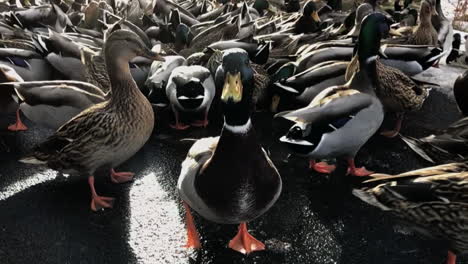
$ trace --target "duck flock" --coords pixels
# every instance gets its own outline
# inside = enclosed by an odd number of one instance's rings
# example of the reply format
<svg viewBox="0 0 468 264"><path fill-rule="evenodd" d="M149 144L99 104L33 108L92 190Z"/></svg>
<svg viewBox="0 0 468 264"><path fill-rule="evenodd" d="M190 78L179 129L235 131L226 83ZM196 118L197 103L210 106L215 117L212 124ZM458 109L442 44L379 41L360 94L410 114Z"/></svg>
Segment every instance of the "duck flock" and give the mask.
<svg viewBox="0 0 468 264"><path fill-rule="evenodd" d="M160 126L170 126L172 130L204 129L208 126L222 126L219 136L185 140L194 141L181 165L181 172L176 186L184 205L187 230L187 247L198 249L201 245L192 211L212 222L239 225L238 233L228 243L229 248L245 254L266 249L265 245L248 233L247 223L261 216L275 204L283 189L280 172L260 144L251 118L259 112L272 113L274 123L286 118L290 125L277 140L289 148L291 154L308 158L310 169L323 174L331 174L338 168L329 161L347 161L347 176L361 179L352 192L365 202L397 216L419 233L445 241L449 252L447 264L455 264L457 254L468 252L468 163L464 162L468 151L468 119L463 118L436 135L420 138L405 136L399 133L405 114L419 110L430 95L430 89L439 85L421 78L421 73L439 64L448 54L447 63L458 61L461 67L468 67L463 53L459 51L461 35L455 36L453 50L447 49L452 39L451 23L442 12L440 0L425 0L415 3L410 0L382 4L374 0L364 2L277 0L232 1L156 0L62 1L14 0L0 4L0 108L3 113L16 113L16 122L4 128L17 133L28 129L22 120L23 116L35 124L57 130L19 161L51 168L62 173L87 177L91 192L91 210L98 211L114 207L114 197L100 196L94 185L95 172L103 168L108 170L112 183L132 182L134 172L118 172L114 169L137 153ZM417 155L437 166L394 175L373 172L356 164L354 158L363 145L376 133L388 138L400 137ZM462 115L468 115L468 70L455 80L453 93ZM159 115L169 112L173 121L154 127ZM394 117L395 123L391 129L380 128L386 115Z"/></svg>

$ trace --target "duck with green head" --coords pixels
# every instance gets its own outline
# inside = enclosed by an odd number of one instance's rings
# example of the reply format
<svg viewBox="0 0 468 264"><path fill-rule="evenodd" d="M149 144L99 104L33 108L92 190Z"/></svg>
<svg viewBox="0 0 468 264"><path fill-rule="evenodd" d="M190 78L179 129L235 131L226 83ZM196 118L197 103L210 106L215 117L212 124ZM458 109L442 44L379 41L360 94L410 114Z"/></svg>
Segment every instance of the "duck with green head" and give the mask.
<svg viewBox="0 0 468 264"><path fill-rule="evenodd" d="M256 134L252 125L251 116L253 109L252 97L254 90L253 71L250 65L248 54L242 49L231 49L224 52L222 63L216 74L217 79L223 79L220 99L224 117L224 125L220 136L200 139L194 143L182 165L182 169L178 181L178 191L185 205L188 236L187 247L200 248L200 243L197 231L190 213L191 208L210 221L226 224L240 224L238 234L229 242L229 247L244 254L265 249L265 245L248 233L246 223L255 219L263 214L274 205L280 194L282 186L280 175L272 162L257 140Z"/></svg>
<svg viewBox="0 0 468 264"><path fill-rule="evenodd" d="M384 114L381 102L375 95L374 90L377 85L376 64L380 47L381 38L388 34L390 23L386 17L378 12L367 16L363 21L359 38L359 44L357 52L360 68L346 85L329 87L316 96L308 106L292 112L284 112L277 115L297 123L279 140L290 146L293 151L299 155L311 158L310 168L323 173L331 173L335 167L322 162L317 164L314 159L337 158L344 158L348 160L348 173L357 176L365 176L371 173L364 168L355 168L354 157L359 150L378 129L383 121Z"/></svg>

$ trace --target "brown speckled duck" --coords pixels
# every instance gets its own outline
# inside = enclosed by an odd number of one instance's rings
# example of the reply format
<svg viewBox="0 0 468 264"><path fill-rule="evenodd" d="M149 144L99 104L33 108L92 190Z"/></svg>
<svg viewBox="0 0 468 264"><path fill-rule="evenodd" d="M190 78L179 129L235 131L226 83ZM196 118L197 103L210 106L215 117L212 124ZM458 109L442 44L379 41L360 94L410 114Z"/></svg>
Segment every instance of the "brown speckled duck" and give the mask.
<svg viewBox="0 0 468 264"><path fill-rule="evenodd" d="M456 264L456 254L468 253L468 206L466 194L468 190L468 163L454 163L416 170L396 175L377 174L371 175L372 179L363 183L368 184L378 184L373 186L354 190L353 194L368 204L375 206L384 211L390 212L403 220L411 229L428 237L444 241L448 250L447 264Z"/></svg>
<svg viewBox="0 0 468 264"><path fill-rule="evenodd" d="M67 173L77 172L81 175L86 175L91 189L92 200L90 208L94 211L104 208L111 208L114 198L99 196L94 187L94 172L100 168L110 168L112 181L118 183L126 182L132 180L134 174L129 172L115 172L113 168L119 165L135 154L148 140L154 127L154 114L150 103L139 90L131 76L128 62L136 56L142 56L156 60L163 60L158 54L150 51L136 34L127 30L117 30L110 35L106 42L104 51L107 68L110 78L112 90L112 96L108 101L95 105L82 112L61 127L44 142L34 148L31 154L21 159L22 162L36 164L44 164L53 169Z"/></svg>

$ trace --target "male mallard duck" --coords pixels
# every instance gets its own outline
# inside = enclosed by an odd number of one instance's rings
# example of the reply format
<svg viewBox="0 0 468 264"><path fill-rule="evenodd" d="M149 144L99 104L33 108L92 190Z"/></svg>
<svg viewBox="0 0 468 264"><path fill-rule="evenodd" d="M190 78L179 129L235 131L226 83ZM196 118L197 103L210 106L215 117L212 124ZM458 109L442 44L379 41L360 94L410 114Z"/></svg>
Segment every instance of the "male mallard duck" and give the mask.
<svg viewBox="0 0 468 264"><path fill-rule="evenodd" d="M464 116L468 116L468 70L465 71L465 72L456 79L453 89L455 98L458 106Z"/></svg>
<svg viewBox="0 0 468 264"><path fill-rule="evenodd" d="M359 43L357 54L361 67L345 85L327 88L316 96L309 106L295 111L276 114L297 123L279 140L289 145L297 154L316 159L342 157L347 158L349 166L348 173L357 176L365 176L372 173L363 168L355 168L354 157L359 150L378 129L382 123L384 114L382 105L375 95L374 90L377 84L376 63L380 47L381 38L389 32L389 22L385 16L379 13L374 13L366 17L363 21L359 38ZM312 160L310 166L320 172L330 173L335 167L324 163L316 163Z"/></svg>
<svg viewBox="0 0 468 264"><path fill-rule="evenodd" d="M137 87L131 76L128 61L138 55L153 59L162 59L158 54L151 52L135 33L125 30L116 30L106 40L104 51L106 64L112 87L112 96L108 101L95 105L82 112L57 130L54 134L41 144L33 149L32 154L21 159L22 162L36 164L44 164L55 170L69 172L77 172L88 177L92 197L91 209L95 211L101 208L108 208L112 207L113 198L99 196L94 187L94 172L101 167L111 167L111 179L115 182L125 182L132 179L133 173L124 172L116 173L113 169L136 153L150 137L154 124L154 115L151 105Z"/></svg>
<svg viewBox="0 0 468 264"><path fill-rule="evenodd" d="M180 66L174 69L169 77L166 89L166 95L170 103L175 116L175 125L171 125L174 129L181 130L187 129L190 126L181 124L179 117L179 112L204 112L204 117L203 121L198 121L191 124L194 126L199 126L206 127L208 124L208 115L210 107L216 91L215 84L210 72L207 68L196 65L191 66Z"/></svg>
<svg viewBox="0 0 468 264"><path fill-rule="evenodd" d="M280 175L274 165L258 142L250 117L252 110L253 74L247 53L240 49L232 49L226 51L223 56L223 63L217 73L217 78L225 79L222 91L221 100L225 120L223 129L219 137L204 138L197 141L192 147L183 163L178 182L178 189L185 206L188 236L188 247L199 248L200 244L197 231L190 212L191 208L210 221L226 224L235 224L240 223L238 234L229 242L229 247L244 254L259 250L264 250L266 246L248 233L246 223L264 214L276 201L281 193L282 183Z"/></svg>
<svg viewBox="0 0 468 264"><path fill-rule="evenodd" d="M30 120L34 123L40 125L56 130L68 121L86 109L94 105L105 101L108 95L104 93L99 88L89 83L77 81L48 81L26 82L22 82L18 80L13 84L16 94L20 100L19 110ZM17 123L11 126L21 127L21 121L17 112Z"/></svg>
<svg viewBox="0 0 468 264"><path fill-rule="evenodd" d="M302 14L299 19L295 22L294 27L294 33L298 34L305 33L312 33L316 32L320 30L320 23L321 21L317 11L318 11L316 3L310 0L304 5L302 12Z"/></svg>
<svg viewBox="0 0 468 264"><path fill-rule="evenodd" d="M293 109L299 107L304 107L310 103L321 91L331 86L341 85L345 84L345 73L349 63L341 61L328 61L318 64L314 67L286 79L280 80L275 83L273 95L275 105L271 108L273 112Z"/></svg>
<svg viewBox="0 0 468 264"><path fill-rule="evenodd" d="M166 56L164 62L154 61L151 66L145 85L149 91L148 98L151 103L159 107L165 107L169 103L166 96L166 87L170 76L173 70L180 66L183 66L187 64L185 58L181 56Z"/></svg>
<svg viewBox="0 0 468 264"><path fill-rule="evenodd" d="M468 205L465 194L468 190L468 163L452 163L433 167L425 168L396 175L374 174L374 178L363 183L379 184L377 186L353 190L353 194L363 201L384 211L390 212L404 221L412 230L428 237L445 241L448 248L448 255L447 264L456 264L456 254L468 252Z"/></svg>

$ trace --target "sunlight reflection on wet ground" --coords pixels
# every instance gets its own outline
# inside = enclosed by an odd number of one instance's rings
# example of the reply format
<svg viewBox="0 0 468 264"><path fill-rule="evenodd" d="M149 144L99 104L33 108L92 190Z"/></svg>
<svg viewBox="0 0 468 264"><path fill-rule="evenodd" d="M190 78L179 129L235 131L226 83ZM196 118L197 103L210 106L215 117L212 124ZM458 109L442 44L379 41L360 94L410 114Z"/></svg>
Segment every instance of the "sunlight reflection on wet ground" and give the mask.
<svg viewBox="0 0 468 264"><path fill-rule="evenodd" d="M185 239L185 228L181 217L179 211L178 205L160 185L156 179L159 176L152 172L135 181L130 190L130 211L129 244L140 263L183 263L187 262L187 256L186 249L183 247Z"/></svg>

